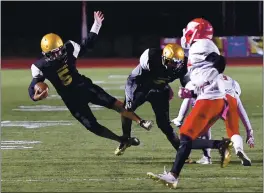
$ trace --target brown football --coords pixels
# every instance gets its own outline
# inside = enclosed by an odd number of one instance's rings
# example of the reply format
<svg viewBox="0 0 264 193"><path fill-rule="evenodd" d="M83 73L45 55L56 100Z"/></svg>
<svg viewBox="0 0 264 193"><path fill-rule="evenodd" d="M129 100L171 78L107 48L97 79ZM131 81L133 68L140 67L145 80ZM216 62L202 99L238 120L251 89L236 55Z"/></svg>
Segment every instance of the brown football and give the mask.
<svg viewBox="0 0 264 193"><path fill-rule="evenodd" d="M47 89L48 91L48 87L49 88L47 84L43 82L38 82L34 87L35 92L37 89L39 90L38 93L42 93L43 91ZM42 97L45 98L48 96L48 92Z"/></svg>

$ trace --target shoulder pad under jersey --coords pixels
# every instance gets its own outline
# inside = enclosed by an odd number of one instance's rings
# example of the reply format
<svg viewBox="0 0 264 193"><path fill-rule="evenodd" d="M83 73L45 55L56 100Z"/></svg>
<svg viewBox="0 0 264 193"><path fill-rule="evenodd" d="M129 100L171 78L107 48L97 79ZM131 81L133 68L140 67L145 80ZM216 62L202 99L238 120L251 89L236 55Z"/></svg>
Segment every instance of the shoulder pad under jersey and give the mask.
<svg viewBox="0 0 264 193"><path fill-rule="evenodd" d="M71 40L68 40L65 44L66 50L68 53L72 53L75 58L77 58L80 51L80 45L77 43Z"/></svg>
<svg viewBox="0 0 264 193"><path fill-rule="evenodd" d="M220 55L220 51L219 50L212 40L206 39L201 39L192 44L192 45L190 48L188 58L192 64L196 63L203 62L208 55L213 52L214 52Z"/></svg>

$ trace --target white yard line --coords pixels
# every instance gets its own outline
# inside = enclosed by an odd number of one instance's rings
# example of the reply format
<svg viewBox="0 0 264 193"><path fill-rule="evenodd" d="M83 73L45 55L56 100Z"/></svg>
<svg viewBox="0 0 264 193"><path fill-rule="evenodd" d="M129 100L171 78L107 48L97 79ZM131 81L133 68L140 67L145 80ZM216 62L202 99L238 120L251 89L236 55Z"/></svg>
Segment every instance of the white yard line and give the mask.
<svg viewBox="0 0 264 193"><path fill-rule="evenodd" d="M73 121L67 121L59 120L57 121L2 121L1 123L1 127L23 127L29 129L41 128L42 127L55 126L59 125L66 126L74 124L71 122Z"/></svg>
<svg viewBox="0 0 264 193"><path fill-rule="evenodd" d="M1 141L1 145L5 145L20 144L38 144L43 142L40 141Z"/></svg>
<svg viewBox="0 0 264 193"><path fill-rule="evenodd" d="M115 87L101 87L105 90L125 90L125 85L121 85L123 86Z"/></svg>
<svg viewBox="0 0 264 193"><path fill-rule="evenodd" d="M1 150L5 150L18 149L30 149L34 147L22 146L2 146L1 144Z"/></svg>
<svg viewBox="0 0 264 193"><path fill-rule="evenodd" d="M123 81L111 81L107 80L109 81L93 81L94 84L99 84L97 85L106 84L110 84L111 85L112 84L123 85L127 82L125 80Z"/></svg>
<svg viewBox="0 0 264 193"><path fill-rule="evenodd" d="M108 79L127 79L128 75L110 75L109 74Z"/></svg>
<svg viewBox="0 0 264 193"><path fill-rule="evenodd" d="M14 111L27 111L32 112L30 111L38 112L45 111L43 112L58 111L68 111L68 108L65 106L57 106L41 105L36 105L32 106L19 106L19 107L15 109L11 109ZM104 107L97 105L91 104L89 105L92 110L100 110Z"/></svg>
<svg viewBox="0 0 264 193"><path fill-rule="evenodd" d="M1 141L1 149L4 150L19 149L30 149L34 147L28 146L22 146L25 145L39 144L43 142L39 141L18 141L11 140L7 141Z"/></svg>
<svg viewBox="0 0 264 193"><path fill-rule="evenodd" d="M47 99L51 100L55 100L60 99L62 98L58 95L49 95L47 98ZM125 98L122 96L114 96L115 98L120 99ZM110 90L111 90L111 89L110 88ZM118 88L118 90L119 90L119 89Z"/></svg>
<svg viewBox="0 0 264 193"><path fill-rule="evenodd" d="M61 182L68 182L72 181L72 182L91 181L127 181L131 180L134 181L149 180L149 178L145 177L147 178L82 178L60 178L42 179L3 179L0 181L5 182L54 182L52 181ZM230 177L216 177L214 178L206 178L207 181L208 180L215 180L219 179L224 180L247 180L252 178ZM194 179L200 180L204 180L205 178L182 178L182 180L196 180ZM261 180L263 179L261 178L257 178ZM255 177L254 179L256 179Z"/></svg>

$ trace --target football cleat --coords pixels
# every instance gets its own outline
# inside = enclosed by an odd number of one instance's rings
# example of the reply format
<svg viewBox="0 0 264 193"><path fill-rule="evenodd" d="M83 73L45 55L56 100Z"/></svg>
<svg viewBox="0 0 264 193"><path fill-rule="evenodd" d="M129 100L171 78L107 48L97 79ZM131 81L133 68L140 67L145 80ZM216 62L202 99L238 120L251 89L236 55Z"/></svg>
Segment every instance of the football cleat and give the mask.
<svg viewBox="0 0 264 193"><path fill-rule="evenodd" d="M164 172L163 174L159 174L157 175L151 172L149 172L148 171L147 176L157 182L159 182L163 184L172 189L176 189L178 184L178 178L175 178L170 172L168 173L164 168Z"/></svg>
<svg viewBox="0 0 264 193"><path fill-rule="evenodd" d="M120 145L116 148L115 153L115 155L119 156L124 154L125 151L128 147L133 146L138 146L140 143L139 139L135 137L131 137L133 138L128 138L127 141L120 143Z"/></svg>
<svg viewBox="0 0 264 193"><path fill-rule="evenodd" d="M139 124L141 127L149 131L152 127L154 123L153 121L141 120Z"/></svg>
<svg viewBox="0 0 264 193"><path fill-rule="evenodd" d="M207 165L208 164L212 164L211 158L209 157L203 156L203 157L195 162L198 164Z"/></svg>
<svg viewBox="0 0 264 193"><path fill-rule="evenodd" d="M185 160L185 164L190 164L197 163L190 158L188 158Z"/></svg>
<svg viewBox="0 0 264 193"><path fill-rule="evenodd" d="M241 149L240 151L238 151L236 155L238 156L241 161L242 165L245 166L251 166L251 161L247 156L245 153L245 151L244 153Z"/></svg>
<svg viewBox="0 0 264 193"><path fill-rule="evenodd" d="M227 166L231 160L231 155L233 144L233 142L229 139L224 139L223 137L223 143L219 149L219 151L221 158L221 167L223 168Z"/></svg>

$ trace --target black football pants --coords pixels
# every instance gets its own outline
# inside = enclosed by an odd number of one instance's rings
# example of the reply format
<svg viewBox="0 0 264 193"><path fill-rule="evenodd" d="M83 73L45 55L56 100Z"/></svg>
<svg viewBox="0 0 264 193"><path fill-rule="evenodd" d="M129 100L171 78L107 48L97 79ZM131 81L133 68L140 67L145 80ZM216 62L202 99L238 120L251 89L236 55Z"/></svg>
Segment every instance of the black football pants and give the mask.
<svg viewBox="0 0 264 193"><path fill-rule="evenodd" d="M179 145L179 141L178 137L174 131L173 127L170 125L169 110L169 88L167 85L165 88L159 89L152 89L147 92L141 91L135 91L134 98L132 105L132 110L135 111L136 109L147 101L150 103L154 112L156 117L156 121L157 125L166 136L169 141L176 150L178 149ZM126 137L131 137L131 129L132 121L124 117L121 118L122 124L123 136Z"/></svg>

